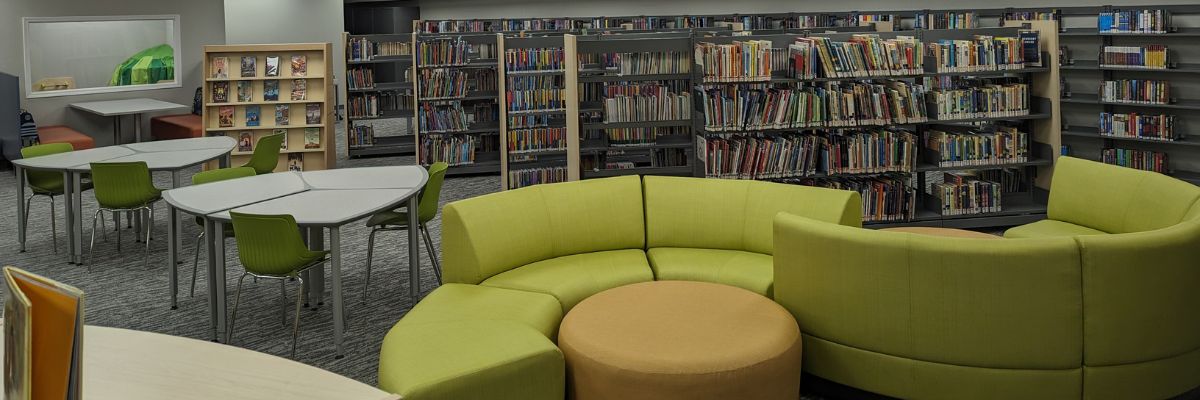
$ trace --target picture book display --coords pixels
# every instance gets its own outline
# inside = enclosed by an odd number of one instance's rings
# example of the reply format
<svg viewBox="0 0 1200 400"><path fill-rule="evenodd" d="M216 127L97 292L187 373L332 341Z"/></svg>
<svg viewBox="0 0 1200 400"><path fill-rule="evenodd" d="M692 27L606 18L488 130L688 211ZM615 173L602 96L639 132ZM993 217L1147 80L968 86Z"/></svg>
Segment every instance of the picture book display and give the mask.
<svg viewBox="0 0 1200 400"><path fill-rule="evenodd" d="M252 101L253 95L253 87L251 81L237 81L237 94L238 102L248 102Z"/></svg>
<svg viewBox="0 0 1200 400"><path fill-rule="evenodd" d="M219 82L213 82L212 89L212 102L217 103L224 103L228 102L229 90L229 82L225 81Z"/></svg>
<svg viewBox="0 0 1200 400"><path fill-rule="evenodd" d="M228 57L213 57L211 64L211 77L215 79L225 79L229 77L228 72Z"/></svg>
<svg viewBox="0 0 1200 400"><path fill-rule="evenodd" d="M260 115L261 113L260 106L256 105L250 105L245 107L245 126L260 126Z"/></svg>
<svg viewBox="0 0 1200 400"><path fill-rule="evenodd" d="M317 149L321 148L320 128L305 128L304 135L305 149Z"/></svg>
<svg viewBox="0 0 1200 400"><path fill-rule="evenodd" d="M287 158L287 162L288 170L298 172L303 171L303 153L289 153Z"/></svg>
<svg viewBox="0 0 1200 400"><path fill-rule="evenodd" d="M280 126L284 126L289 125L289 121L290 105L286 104L279 104L275 106L275 125Z"/></svg>
<svg viewBox="0 0 1200 400"><path fill-rule="evenodd" d="M256 56L242 56L241 59L241 72L240 76L244 78L247 77L255 77L257 69L256 66Z"/></svg>
<svg viewBox="0 0 1200 400"><path fill-rule="evenodd" d="M306 124L312 125L316 125L321 123L321 104L317 103L306 104Z"/></svg>
<svg viewBox="0 0 1200 400"><path fill-rule="evenodd" d="M287 150L288 146L288 142L287 137L288 129L274 129L272 132L273 135L278 135L280 134L285 135L283 140L281 141L280 150Z"/></svg>
<svg viewBox="0 0 1200 400"><path fill-rule="evenodd" d="M240 133L238 144L238 152L251 152L253 149L253 142L252 133L249 131L244 131Z"/></svg>
<svg viewBox="0 0 1200 400"><path fill-rule="evenodd" d="M279 76L279 64L280 60L279 56L267 56L266 61L265 76L271 77L275 77Z"/></svg>
<svg viewBox="0 0 1200 400"><path fill-rule="evenodd" d="M307 76L307 57L304 55L292 55L291 58L291 76L298 77L302 77Z"/></svg>
<svg viewBox="0 0 1200 400"><path fill-rule="evenodd" d="M292 81L291 100L296 101L305 100L307 95L307 83L306 79L295 79Z"/></svg>
<svg viewBox="0 0 1200 400"><path fill-rule="evenodd" d="M219 108L218 115L219 127L225 128L234 126L234 111L235 111L233 106L223 106Z"/></svg>
<svg viewBox="0 0 1200 400"><path fill-rule="evenodd" d="M279 89L279 80L264 80L263 83L263 101L278 101Z"/></svg>
<svg viewBox="0 0 1200 400"><path fill-rule="evenodd" d="M6 288L4 307L4 398L12 400L55 399L80 399L82 356L84 293L78 289L14 267L3 267Z"/></svg>

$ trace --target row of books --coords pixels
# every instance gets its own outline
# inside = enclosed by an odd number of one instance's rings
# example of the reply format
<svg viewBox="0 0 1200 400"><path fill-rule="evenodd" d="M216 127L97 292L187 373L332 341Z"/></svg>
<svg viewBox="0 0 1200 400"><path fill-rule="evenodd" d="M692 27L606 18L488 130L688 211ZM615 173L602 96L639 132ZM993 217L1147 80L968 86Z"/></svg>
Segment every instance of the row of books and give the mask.
<svg viewBox="0 0 1200 400"><path fill-rule="evenodd" d="M1117 113L1101 112L1099 120L1099 133L1103 136L1107 136L1167 141L1173 141L1181 138L1174 132L1175 122L1175 116L1166 114L1146 115L1135 113Z"/></svg>
<svg viewBox="0 0 1200 400"><path fill-rule="evenodd" d="M411 102L411 96L390 92L385 92L381 93L361 94L352 94L347 99L346 109L349 118L373 118L382 116L384 112L398 110L407 107Z"/></svg>
<svg viewBox="0 0 1200 400"><path fill-rule="evenodd" d="M1026 53L1039 54L1036 31L1021 37L1000 37L985 35L975 35L973 39L965 40L944 39L926 45L927 56L931 59L936 71L940 73L953 72L978 72L1020 69L1026 67Z"/></svg>
<svg viewBox="0 0 1200 400"><path fill-rule="evenodd" d="M350 38L346 46L348 61L366 61L374 59L377 56L389 56L412 55L412 46L410 42L391 41L381 42L377 42L365 37L359 38Z"/></svg>
<svg viewBox="0 0 1200 400"><path fill-rule="evenodd" d="M252 127L262 126L261 107L258 105L248 105L243 107L244 114L244 118L241 126ZM235 122L235 106L222 106L218 108L218 127L225 128L237 126ZM311 125L321 124L321 114L322 105L319 103L309 103L305 105L305 123ZM275 118L275 126L286 126L290 124L290 104L280 104L274 106Z"/></svg>
<svg viewBox="0 0 1200 400"><path fill-rule="evenodd" d="M212 83L211 92L212 103L230 103L230 81L217 81ZM279 101L280 80L262 80L262 101ZM255 81L238 81L236 85L237 93L237 102L249 102L254 101L254 91ZM290 100L295 101L307 100L307 79L295 79L290 81Z"/></svg>
<svg viewBox="0 0 1200 400"><path fill-rule="evenodd" d="M869 125L906 124L928 121L922 86L900 81L883 81L878 83L844 82L830 82L792 88L773 88L763 89L736 87L716 88L702 91L702 102L706 129L713 132L818 127L843 127Z"/></svg>
<svg viewBox="0 0 1200 400"><path fill-rule="evenodd" d="M692 61L689 53L672 51L664 52L638 52L612 53L612 57L605 62L604 66L622 76L660 74L686 74L691 72Z"/></svg>
<svg viewBox="0 0 1200 400"><path fill-rule="evenodd" d="M927 95L931 117L938 120L971 119L976 118L1007 117L1028 115L1030 110L1029 89L1026 83L1014 83L1012 84L991 84L980 87L970 87L958 89L937 89L929 91Z"/></svg>
<svg viewBox="0 0 1200 400"><path fill-rule="evenodd" d="M770 179L812 176L818 174L838 175L851 174L875 174L893 172L910 172L915 169L917 153L917 136L910 131L880 130L832 133L828 135L802 135L794 134L774 136L760 135L733 136L726 138L715 138L698 137L699 147L705 151L705 177L735 179Z"/></svg>
<svg viewBox="0 0 1200 400"><path fill-rule="evenodd" d="M1155 151L1113 148L1107 148L1102 150L1101 157L1104 163L1153 172L1168 173L1170 170L1168 166L1168 153Z"/></svg>
<svg viewBox="0 0 1200 400"><path fill-rule="evenodd" d="M998 212L1002 211L1002 185L998 183L980 179L969 172L945 172L943 182L934 184L932 196L939 207L941 215L969 215Z"/></svg>
<svg viewBox="0 0 1200 400"><path fill-rule="evenodd" d="M506 148L509 153L532 152L537 151L566 149L566 128L528 128L526 129L515 129L507 131L506 140Z"/></svg>
<svg viewBox="0 0 1200 400"><path fill-rule="evenodd" d="M273 55L264 57L264 77L306 77L308 63L307 56L303 54L290 55L290 69L289 73L281 76L280 65L281 56ZM210 64L210 78L217 79L228 79L230 75L229 57L222 56L212 57ZM258 77L257 56L242 56L240 60L239 77L244 78Z"/></svg>
<svg viewBox="0 0 1200 400"><path fill-rule="evenodd" d="M586 82L580 83L579 88L580 101L584 103L599 103L607 98L619 95L633 96L640 95L656 95L662 93L682 93L691 92L692 86L685 80L666 80L654 82Z"/></svg>
<svg viewBox="0 0 1200 400"><path fill-rule="evenodd" d="M1145 46L1104 46L1099 57L1099 64L1103 67L1132 67L1154 69L1168 69L1170 61L1166 45L1147 45Z"/></svg>
<svg viewBox="0 0 1200 400"><path fill-rule="evenodd" d="M1004 13L1003 20L1028 21L1061 21L1061 10L1054 9L1050 11L1009 11Z"/></svg>
<svg viewBox="0 0 1200 400"><path fill-rule="evenodd" d="M914 29L971 29L978 28L979 24L979 16L974 12L917 12L915 16L913 25Z"/></svg>
<svg viewBox="0 0 1200 400"><path fill-rule="evenodd" d="M779 180L779 182L854 191L859 192L862 200L862 213L864 222L882 222L903 221L915 219L917 199L917 192L912 186L911 177L906 175L879 175L875 176L825 178L792 178Z"/></svg>
<svg viewBox="0 0 1200 400"><path fill-rule="evenodd" d="M1097 20L1099 32L1104 33L1168 33L1171 25L1171 16L1169 11L1158 9L1143 9L1141 10L1117 10L1100 12Z"/></svg>
<svg viewBox="0 0 1200 400"><path fill-rule="evenodd" d="M244 131L239 133L238 141L238 152L248 153L253 151L257 144L256 142L268 134L260 135L257 139L252 131ZM304 149L321 149L320 128L310 127L303 130ZM288 129L273 129L269 135L285 135L280 144L280 150L284 151L288 150L288 140L286 136L288 133Z"/></svg>
<svg viewBox="0 0 1200 400"><path fill-rule="evenodd" d="M350 126L350 131L348 137L348 145L352 147L370 146L374 144L374 128L370 125L361 125L352 123Z"/></svg>
<svg viewBox="0 0 1200 400"><path fill-rule="evenodd" d="M581 170L586 171L617 170L624 170L649 167L649 168L666 167L689 167L690 158L687 149L671 148L659 148L646 151L634 152L622 149L610 150L587 154L581 154L580 162Z"/></svg>
<svg viewBox="0 0 1200 400"><path fill-rule="evenodd" d="M927 131L926 136L925 147L933 152L938 166L947 167L989 165L1029 162L1029 134L1019 131L1014 127L998 127L995 132L984 132L972 131L963 133L934 130Z"/></svg>
<svg viewBox="0 0 1200 400"><path fill-rule="evenodd" d="M562 70L565 64L563 48L522 48L520 49L505 49L504 59L506 71L510 72L529 71L551 71Z"/></svg>
<svg viewBox="0 0 1200 400"><path fill-rule="evenodd" d="M505 97L505 103L506 109L510 112L532 111L545 110L555 110L564 108L566 104L563 98L563 89L553 88L546 88L544 89L520 90L506 90Z"/></svg>
<svg viewBox="0 0 1200 400"><path fill-rule="evenodd" d="M496 91L498 87L497 84L497 77L494 69L470 69L470 79L474 84L474 90L481 91Z"/></svg>
<svg viewBox="0 0 1200 400"><path fill-rule="evenodd" d="M1124 79L1104 81L1100 88L1100 97L1102 101L1147 104L1169 104L1171 100L1168 80L1149 80Z"/></svg>
<svg viewBox="0 0 1200 400"><path fill-rule="evenodd" d="M772 55L772 42L767 40L750 40L748 41L735 41L729 44L720 44L701 42L696 44L696 62L700 65L704 82L740 82L767 81L771 78Z"/></svg>
<svg viewBox="0 0 1200 400"><path fill-rule="evenodd" d="M438 162L445 162L451 166L474 164L476 155L476 137L468 135L423 135L419 157L422 165L428 165Z"/></svg>
<svg viewBox="0 0 1200 400"><path fill-rule="evenodd" d="M418 42L418 50L415 55L417 65L424 66L437 65L446 66L463 65L467 63L470 44L460 39L432 39Z"/></svg>
<svg viewBox="0 0 1200 400"><path fill-rule="evenodd" d="M629 146L633 147L657 144L659 138L681 138L690 143L690 129L686 127L642 127L638 128L611 128L602 130L605 138L606 137L609 145L616 146Z"/></svg>
<svg viewBox="0 0 1200 400"><path fill-rule="evenodd" d="M352 68L347 71L347 88L351 90L362 89L371 89L375 87L374 70L373 68L369 68L355 67L357 68Z"/></svg>
<svg viewBox="0 0 1200 400"><path fill-rule="evenodd" d="M690 93L673 93L664 91L659 93L631 95L633 96L619 95L607 98L603 101L604 115L604 122L626 122L672 120L683 120L691 118L692 103Z"/></svg>
<svg viewBox="0 0 1200 400"><path fill-rule="evenodd" d="M923 54L920 41L910 37L900 37L893 39L884 39L874 34L855 34L848 41L838 42L826 37L811 37L797 38L794 44L789 45L789 56L791 60L791 76L800 79L810 79L818 77L870 77L920 74L923 70Z"/></svg>
<svg viewBox="0 0 1200 400"><path fill-rule="evenodd" d="M1032 190L1032 182L1029 178L1028 168L1002 168L1000 169L990 169L973 171L980 179L992 182L996 182L1000 184L1002 193L1026 193Z"/></svg>
<svg viewBox="0 0 1200 400"><path fill-rule="evenodd" d="M461 103L456 101L448 104L442 104L422 103L417 110L417 115L421 133L447 133L460 132L469 129L471 122L469 115L463 108Z"/></svg>
<svg viewBox="0 0 1200 400"><path fill-rule="evenodd" d="M441 99L460 98L465 96L467 92L468 81L466 71L443 68L434 68L432 69L423 69L418 71L418 78L420 83L418 93L419 98L424 99Z"/></svg>
<svg viewBox="0 0 1200 400"><path fill-rule="evenodd" d="M554 167L549 167L522 169L510 169L508 172L508 189L514 189L539 184L563 182L567 181L567 167L556 166Z"/></svg>

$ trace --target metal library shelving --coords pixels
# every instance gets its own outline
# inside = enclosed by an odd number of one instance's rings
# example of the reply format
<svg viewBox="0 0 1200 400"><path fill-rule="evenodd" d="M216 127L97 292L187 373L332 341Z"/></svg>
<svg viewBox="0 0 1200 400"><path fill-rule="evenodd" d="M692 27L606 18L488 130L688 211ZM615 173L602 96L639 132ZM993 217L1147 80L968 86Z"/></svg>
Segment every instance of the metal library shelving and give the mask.
<svg viewBox="0 0 1200 400"><path fill-rule="evenodd" d="M578 79L579 72L574 35L513 36L500 33L494 35L498 48L498 55L496 64L500 115L499 119L501 190L508 190L533 184L560 181L574 181L579 179L579 120L577 116L579 108ZM507 99L509 90L520 90L510 86L515 81L533 78L559 80L561 84L552 89L559 89L562 107L513 109ZM562 128L565 143L560 147L521 152L509 151L509 137L521 129ZM559 49L562 53L562 68L529 70L510 70L506 65L507 51L546 50ZM562 175L533 179L521 179L522 176L538 174L540 170L548 175L558 171Z"/></svg>
<svg viewBox="0 0 1200 400"><path fill-rule="evenodd" d="M412 77L413 57L413 34L409 33L387 34L343 35L346 49L347 95L346 131L348 156L352 158L370 156L403 155L414 154L413 104L412 100L414 85ZM362 114L350 109L352 103L365 101L369 97L375 97L378 105L391 96L397 107L385 109L380 106L376 113ZM393 48L383 54L374 54L366 50L354 55L356 41L361 46L367 43L384 43ZM363 75L371 76L370 81L364 85L357 85L356 80L363 82ZM360 127L369 127L371 133L355 131Z"/></svg>
<svg viewBox="0 0 1200 400"><path fill-rule="evenodd" d="M415 79L413 105L417 115L414 141L417 163L426 166L437 161L444 161L450 164L447 175L458 175L498 173L501 169L499 136L501 129L499 121L500 92L498 85L502 74L497 73L499 48L496 35L488 33L462 34L419 34L414 34L414 51L420 53L424 47L437 42L461 43L466 46L465 59L455 63L425 63L418 53L414 58L413 66ZM427 84L420 78L424 72L443 73L464 72L469 76L465 93L460 95L436 97L423 97L422 85ZM422 109L434 110L440 107L460 107L472 109L468 126L455 130L435 130L423 125L421 118ZM453 146L455 142L464 147L456 160L445 156L445 146Z"/></svg>

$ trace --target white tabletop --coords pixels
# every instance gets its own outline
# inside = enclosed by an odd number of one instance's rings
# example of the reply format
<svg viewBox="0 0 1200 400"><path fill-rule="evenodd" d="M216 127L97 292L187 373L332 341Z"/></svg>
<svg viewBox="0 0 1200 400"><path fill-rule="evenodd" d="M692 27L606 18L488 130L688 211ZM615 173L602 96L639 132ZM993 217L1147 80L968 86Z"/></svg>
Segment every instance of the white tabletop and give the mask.
<svg viewBox="0 0 1200 400"><path fill-rule="evenodd" d="M138 99L115 100L76 103L70 104L70 107L103 116L115 116L146 113L147 112L166 111L184 108L190 108L189 106L180 104L167 102L153 99L137 98Z"/></svg>
<svg viewBox="0 0 1200 400"><path fill-rule="evenodd" d="M228 150L237 145L237 141L231 137L227 136L211 136L207 137L176 139L145 142L127 144L122 146L140 152L159 152L210 149L223 149Z"/></svg>
<svg viewBox="0 0 1200 400"><path fill-rule="evenodd" d="M174 151L150 152L141 152L122 157L101 161L105 163L132 162L145 162L151 171L164 171L177 170L207 162L229 152L229 148L223 149L209 149ZM85 172L91 169L91 164L83 164L69 168L75 172Z"/></svg>
<svg viewBox="0 0 1200 400"><path fill-rule="evenodd" d="M338 169L304 172L300 175L313 190L357 189L395 189L422 188L429 176L422 169L411 166L385 166L383 167L371 167Z"/></svg>
<svg viewBox="0 0 1200 400"><path fill-rule="evenodd" d="M82 396L88 400L211 399L242 400L275 398L304 400L311 399L385 400L399 398L357 381L314 367L279 357L227 345L168 335L106 327L85 326L83 342Z"/></svg>
<svg viewBox="0 0 1200 400"><path fill-rule="evenodd" d="M192 215L205 215L219 212L242 206L303 192L309 189L297 172L288 171L241 178L173 189L163 192L164 199L173 206Z"/></svg>
<svg viewBox="0 0 1200 400"><path fill-rule="evenodd" d="M364 218L379 212L395 208L417 192L418 188L401 189L326 190L312 190L232 209L232 211L249 214L291 214L299 225L312 226L338 226ZM208 215L210 218L221 221L231 221L229 210Z"/></svg>
<svg viewBox="0 0 1200 400"><path fill-rule="evenodd" d="M29 158L22 158L11 162L23 168L43 170L64 170L81 165L86 165L92 162L100 162L112 159L137 154L134 150L121 146L109 146L68 152Z"/></svg>

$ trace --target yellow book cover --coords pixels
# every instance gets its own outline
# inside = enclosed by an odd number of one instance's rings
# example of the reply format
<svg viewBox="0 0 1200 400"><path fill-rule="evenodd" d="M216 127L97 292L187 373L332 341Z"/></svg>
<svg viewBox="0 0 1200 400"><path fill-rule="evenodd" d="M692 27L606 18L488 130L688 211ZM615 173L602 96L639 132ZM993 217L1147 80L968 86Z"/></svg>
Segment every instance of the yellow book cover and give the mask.
<svg viewBox="0 0 1200 400"><path fill-rule="evenodd" d="M19 400L80 399L82 346L83 292L78 289L14 267L3 267L7 294L4 313L5 355L5 398Z"/></svg>

